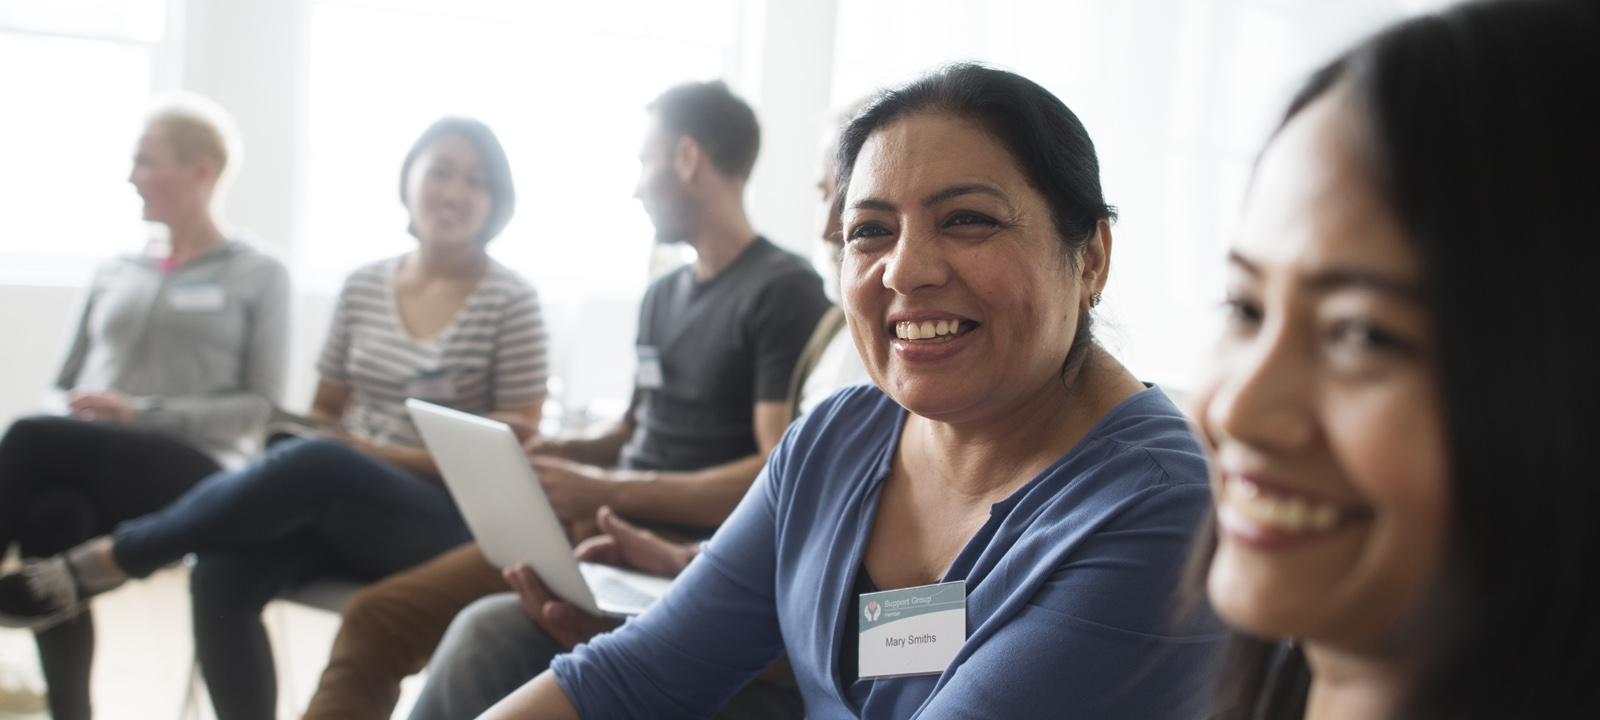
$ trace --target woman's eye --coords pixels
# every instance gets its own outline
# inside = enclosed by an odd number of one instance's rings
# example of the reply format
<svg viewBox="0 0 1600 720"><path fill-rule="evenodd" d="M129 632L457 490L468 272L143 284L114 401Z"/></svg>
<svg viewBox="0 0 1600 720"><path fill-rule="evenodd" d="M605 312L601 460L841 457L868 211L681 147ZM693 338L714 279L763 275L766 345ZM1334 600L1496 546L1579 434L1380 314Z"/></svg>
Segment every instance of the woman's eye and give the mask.
<svg viewBox="0 0 1600 720"><path fill-rule="evenodd" d="M1230 327L1243 329L1254 328L1260 325L1264 314L1260 305L1253 300L1243 295L1231 294L1224 300L1222 305L1226 315L1226 321Z"/></svg>
<svg viewBox="0 0 1600 720"><path fill-rule="evenodd" d="M994 225L998 222L993 218L979 213L968 211L955 212L947 218L945 224L946 226L967 225Z"/></svg>
<svg viewBox="0 0 1600 720"><path fill-rule="evenodd" d="M846 238L851 241L868 239L887 236L891 234L888 228L877 222L864 222L850 227Z"/></svg>
<svg viewBox="0 0 1600 720"><path fill-rule="evenodd" d="M1336 321L1329 330L1330 342L1335 346L1357 351L1398 352L1409 352L1412 346L1400 337L1366 321L1353 319Z"/></svg>

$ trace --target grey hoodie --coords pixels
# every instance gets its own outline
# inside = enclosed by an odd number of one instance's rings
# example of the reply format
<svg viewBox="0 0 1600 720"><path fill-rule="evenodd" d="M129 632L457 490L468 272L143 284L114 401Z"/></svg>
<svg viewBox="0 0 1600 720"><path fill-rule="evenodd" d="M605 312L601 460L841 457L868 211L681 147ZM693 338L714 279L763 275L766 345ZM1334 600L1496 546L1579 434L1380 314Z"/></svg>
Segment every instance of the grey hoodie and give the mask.
<svg viewBox="0 0 1600 720"><path fill-rule="evenodd" d="M152 257L133 255L119 257L98 268L67 356L56 383L60 389L114 389L134 397L135 426L165 431L224 461L234 460L246 441L256 438L283 391L288 349L289 279L283 263L243 242L234 239L167 274Z"/></svg>

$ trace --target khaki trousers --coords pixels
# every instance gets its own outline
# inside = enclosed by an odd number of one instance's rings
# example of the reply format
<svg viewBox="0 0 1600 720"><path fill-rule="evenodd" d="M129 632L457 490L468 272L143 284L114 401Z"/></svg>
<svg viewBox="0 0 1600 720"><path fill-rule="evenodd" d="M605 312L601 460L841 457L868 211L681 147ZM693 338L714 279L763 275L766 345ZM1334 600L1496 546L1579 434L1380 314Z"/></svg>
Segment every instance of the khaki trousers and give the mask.
<svg viewBox="0 0 1600 720"><path fill-rule="evenodd" d="M477 599L511 589L498 570L487 561L475 543L467 543L414 568L389 577L354 595L343 611L342 622L317 689L304 716L305 720L388 720L398 700L400 680L423 670L456 613Z"/></svg>

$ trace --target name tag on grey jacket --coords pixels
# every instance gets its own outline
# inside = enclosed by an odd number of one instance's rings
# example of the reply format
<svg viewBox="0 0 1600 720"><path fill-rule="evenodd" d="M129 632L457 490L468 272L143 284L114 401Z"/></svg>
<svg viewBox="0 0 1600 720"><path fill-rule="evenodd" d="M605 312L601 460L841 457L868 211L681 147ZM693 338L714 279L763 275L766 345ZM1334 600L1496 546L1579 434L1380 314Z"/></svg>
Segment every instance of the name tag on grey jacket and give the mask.
<svg viewBox="0 0 1600 720"><path fill-rule="evenodd" d="M168 291L169 304L172 310L178 312L217 312L224 309L226 301L226 292L222 285L217 283L194 283L171 286Z"/></svg>

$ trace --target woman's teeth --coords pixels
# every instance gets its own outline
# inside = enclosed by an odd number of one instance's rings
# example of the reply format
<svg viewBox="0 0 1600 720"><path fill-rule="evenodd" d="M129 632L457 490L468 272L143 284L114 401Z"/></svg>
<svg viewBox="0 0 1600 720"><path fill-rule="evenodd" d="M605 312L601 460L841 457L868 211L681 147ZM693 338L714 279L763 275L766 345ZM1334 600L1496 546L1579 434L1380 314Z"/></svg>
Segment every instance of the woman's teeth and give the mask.
<svg viewBox="0 0 1600 720"><path fill-rule="evenodd" d="M1337 525L1343 514L1341 508L1331 503L1296 497L1275 496L1263 493L1258 485L1247 480L1229 477L1224 484L1224 502L1246 518L1264 527L1291 533L1318 532L1329 530Z"/></svg>
<svg viewBox="0 0 1600 720"><path fill-rule="evenodd" d="M961 320L939 320L937 321L909 322L896 323L895 331L898 338L908 340L929 340L935 342L943 342L951 340L959 333Z"/></svg>

